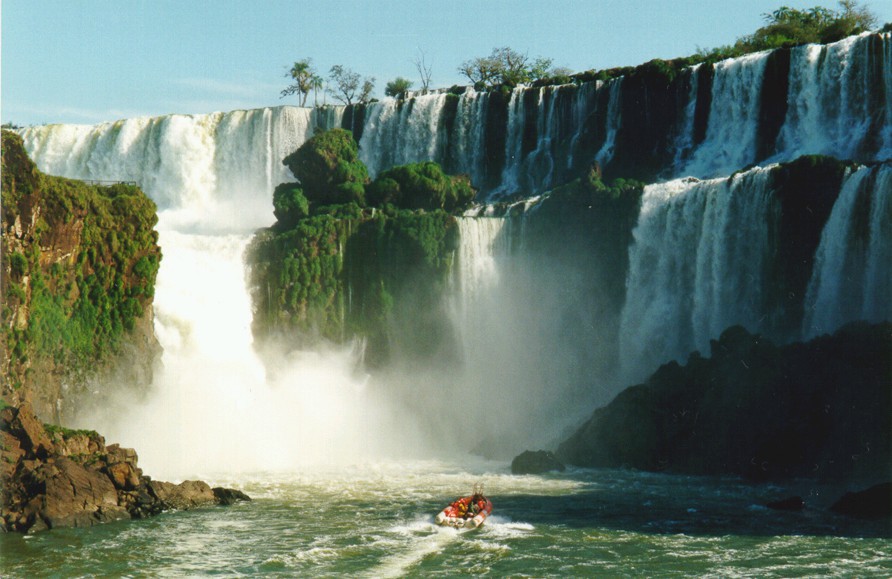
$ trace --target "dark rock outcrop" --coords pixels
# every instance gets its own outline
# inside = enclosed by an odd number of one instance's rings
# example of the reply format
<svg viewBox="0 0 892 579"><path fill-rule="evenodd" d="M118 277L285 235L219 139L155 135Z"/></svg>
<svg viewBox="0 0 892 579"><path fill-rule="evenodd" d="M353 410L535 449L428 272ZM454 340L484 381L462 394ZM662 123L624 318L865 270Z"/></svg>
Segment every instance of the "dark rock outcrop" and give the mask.
<svg viewBox="0 0 892 579"><path fill-rule="evenodd" d="M831 510L840 514L861 518L874 518L878 519L887 518L892 518L892 482L885 482L871 487L865 490L857 492L849 492L831 506Z"/></svg>
<svg viewBox="0 0 892 579"><path fill-rule="evenodd" d="M533 451L527 450L522 453L513 459L511 466L511 470L513 474L538 474L551 471L564 471L566 466L556 458L553 452L543 450Z"/></svg>
<svg viewBox="0 0 892 579"><path fill-rule="evenodd" d="M728 328L712 346L711 359L693 353L684 367L674 362L664 365L644 383L624 390L608 405L595 411L589 421L558 447L557 457L566 463L583 466L630 467L642 470L714 475L731 474L759 480L778 480L796 477L830 480L888 481L892 471L892 322L879 324L854 323L812 341L780 347L740 327Z"/></svg>
<svg viewBox="0 0 892 579"><path fill-rule="evenodd" d="M115 444L106 446L104 438L94 431L75 431L43 426L29 405L17 407L8 406L0 410L0 441L3 447L0 462L0 528L5 531L30 532L63 527L85 527L117 520L148 517L170 509L184 510L214 504L229 505L239 500L251 500L248 496L237 490L219 488L213 489L202 481L186 481L178 485L152 480L137 465L138 457L135 451Z"/></svg>
<svg viewBox="0 0 892 579"><path fill-rule="evenodd" d="M220 487L215 487L211 489L218 503L222 505L230 505L240 501L249 501L251 500L249 496L243 492L237 490Z"/></svg>

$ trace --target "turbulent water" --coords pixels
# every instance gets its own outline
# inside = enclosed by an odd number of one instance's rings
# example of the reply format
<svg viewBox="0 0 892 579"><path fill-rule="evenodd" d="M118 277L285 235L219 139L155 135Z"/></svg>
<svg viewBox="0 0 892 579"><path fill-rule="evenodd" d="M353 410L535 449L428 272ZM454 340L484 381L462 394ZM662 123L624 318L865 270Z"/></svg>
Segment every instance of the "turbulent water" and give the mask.
<svg viewBox="0 0 892 579"><path fill-rule="evenodd" d="M560 576L648 576L795 577L838 576L885 577L892 574L892 547L887 524L852 524L825 510L834 493L822 488L784 488L747 485L734 480L656 475L617 470L574 471L558 476L511 476L502 464L420 461L369 464L331 470L305 470L284 474L245 474L235 479L223 477L211 481L240 487L254 497L254 501L224 508L166 513L152 519L103 525L89 529L56 530L32 536L2 535L3 561L0 567L5 577L27 578L42 576L237 576L418 577L472 575L529 577ZM494 513L479 530L462 532L433 525L434 514L477 481L483 481L494 504ZM807 497L808 507L799 513L773 511L761 506L795 491Z"/></svg>

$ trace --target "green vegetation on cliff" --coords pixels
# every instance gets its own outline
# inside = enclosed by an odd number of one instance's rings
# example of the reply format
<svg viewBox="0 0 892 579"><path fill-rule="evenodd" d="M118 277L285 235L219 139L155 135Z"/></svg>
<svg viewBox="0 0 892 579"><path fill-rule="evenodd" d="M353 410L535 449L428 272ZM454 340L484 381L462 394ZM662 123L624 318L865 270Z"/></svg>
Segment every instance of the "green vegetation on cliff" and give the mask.
<svg viewBox="0 0 892 579"><path fill-rule="evenodd" d="M701 63L713 63L729 58L734 58L760 51L791 47L811 43L831 43L852 35L873 29L876 25L876 17L870 10L853 0L840 0L838 11L820 6L802 10L783 6L768 14L762 14L766 24L749 35L741 37L733 44L710 49L702 49L693 55L667 60L655 59L637 67L622 67L600 70L592 70L572 75L572 79L577 82L611 79L632 74L657 75L669 83L683 68ZM543 78L537 84L552 84L565 80L560 78Z"/></svg>
<svg viewBox="0 0 892 579"><path fill-rule="evenodd" d="M4 394L29 383L38 375L75 376L91 371L117 350L125 333L133 329L151 303L161 255L154 226L157 220L155 204L134 185L118 184L108 187L91 186L79 181L41 174L29 158L18 135L4 130L2 137L3 238L2 317Z"/></svg>
<svg viewBox="0 0 892 579"><path fill-rule="evenodd" d="M392 168L370 184L365 166L358 158L357 144L349 131L335 129L317 134L284 160L299 182L280 184L274 192L273 201L277 224L256 236L249 252L255 310L255 332L262 336L284 333L310 340L320 338L339 342L359 335L367 338L370 363L386 358L390 347L403 341L416 350L435 351L437 342L429 337L441 334L442 307L438 302L450 274L459 236L455 219L449 214L469 206L475 192L466 176L446 176L437 164L428 162ZM410 329L398 336L389 329L398 319L411 317Z"/></svg>
<svg viewBox="0 0 892 579"><path fill-rule="evenodd" d="M392 168L380 174L376 180L369 186L367 195L370 204L383 207L389 204L401 209L418 209L429 211L441 209L451 213L461 210L470 205L476 193L467 176L447 176L436 162L427 161Z"/></svg>

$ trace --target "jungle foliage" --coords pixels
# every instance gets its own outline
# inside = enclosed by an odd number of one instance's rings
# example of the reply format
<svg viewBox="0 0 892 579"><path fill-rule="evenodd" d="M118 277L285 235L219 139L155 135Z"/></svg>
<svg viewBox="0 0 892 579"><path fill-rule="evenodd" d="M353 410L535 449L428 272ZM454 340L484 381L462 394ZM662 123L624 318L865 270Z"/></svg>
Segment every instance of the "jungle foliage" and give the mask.
<svg viewBox="0 0 892 579"><path fill-rule="evenodd" d="M791 47L811 43L827 43L834 42L851 35L874 29L877 24L877 17L866 7L861 5L855 0L840 0L838 10L817 6L807 9L797 9L783 6L770 13L763 14L764 25L751 34L739 38L734 44L708 49L700 49L696 54L669 60L655 59L638 67L623 67L600 70L593 70L571 75L573 82L583 82L598 80L603 81L635 73L646 74L661 74L670 80L683 68L701 63L715 63L725 59L738 57L760 51ZM540 84L559 84L562 79L542 78Z"/></svg>
<svg viewBox="0 0 892 579"><path fill-rule="evenodd" d="M447 176L436 163L428 162L392 168L370 183L366 168L358 157L358 147L350 132L337 128L316 135L283 161L299 181L281 184L274 190L273 201L277 224L256 236L249 251L255 312L255 332L260 336L284 333L311 341L321 338L338 342L357 336L367 337L367 363L385 360L392 346L404 338L389 330L399 320L410 317L418 332L408 331L410 346L433 353L440 345L430 337L444 334L445 317L439 300L448 281L458 240L458 226L452 214L471 205L475 192L467 176Z"/></svg>
<svg viewBox="0 0 892 579"><path fill-rule="evenodd" d="M4 130L2 177L3 199L3 317L4 377L19 382L27 369L38 365L64 367L69 373L84 370L103 360L117 349L125 332L131 330L154 296L154 285L161 257L154 228L157 221L155 204L136 185L120 184L105 187L88 185L81 181L43 175L28 157L19 135Z"/></svg>

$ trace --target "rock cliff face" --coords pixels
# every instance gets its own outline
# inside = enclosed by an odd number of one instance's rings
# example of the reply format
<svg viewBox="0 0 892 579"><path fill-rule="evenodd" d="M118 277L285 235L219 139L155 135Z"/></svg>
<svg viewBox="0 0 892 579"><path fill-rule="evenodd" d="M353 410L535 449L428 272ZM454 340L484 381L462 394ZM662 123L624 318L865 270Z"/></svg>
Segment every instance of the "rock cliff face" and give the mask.
<svg viewBox="0 0 892 579"><path fill-rule="evenodd" d="M161 351L153 332L152 302L155 279L161 256L153 226L157 220L154 203L132 183L100 186L42 174L29 159L17 134L3 131L3 164L2 279L0 286L3 298L0 368L3 378L0 396L9 403L32 402L37 415L48 422L63 423L80 408L107 393L106 384L114 384L115 389L146 387L151 381L153 365Z"/></svg>
<svg viewBox="0 0 892 579"><path fill-rule="evenodd" d="M214 504L230 504L237 500L250 500L245 494L235 490L211 487L202 481L186 481L178 485L152 480L137 465L136 451L114 444L106 446L104 438L94 431L73 431L56 427L45 427L34 414L29 405L18 407L7 406L0 411L0 441L2 445L2 459L0 463L0 531L32 532L61 527L88 527L96 524L131 518L143 518L171 509L184 510Z"/></svg>
<svg viewBox="0 0 892 579"><path fill-rule="evenodd" d="M700 474L735 474L757 479L781 479L795 477L872 482L888 480L892 474L892 393L888 384L892 369L892 325L857 322L843 327L833 335L780 347L737 326L726 330L713 345L710 359L693 353L685 366L673 362L662 367L644 383L624 390L610 404L595 411L590 420L558 448L557 458L570 464L594 467L630 467L645 470Z"/></svg>

